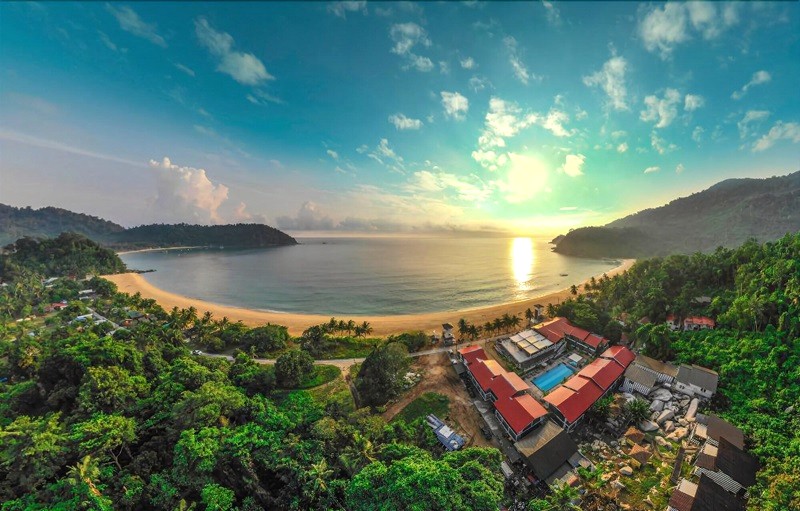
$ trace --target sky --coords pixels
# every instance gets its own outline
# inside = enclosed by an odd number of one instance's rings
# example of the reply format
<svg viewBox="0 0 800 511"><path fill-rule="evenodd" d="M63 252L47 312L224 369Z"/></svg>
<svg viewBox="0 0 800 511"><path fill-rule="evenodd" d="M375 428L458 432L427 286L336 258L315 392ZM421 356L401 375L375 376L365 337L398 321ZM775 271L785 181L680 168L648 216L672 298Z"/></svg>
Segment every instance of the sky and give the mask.
<svg viewBox="0 0 800 511"><path fill-rule="evenodd" d="M725 178L781 176L800 169L800 7L797 2L585 3L583 2L452 2L38 3L0 2L0 202L17 206L57 206L106 218L126 226L158 222L222 223L259 221L290 231L438 232L443 231L553 233L585 225L595 225L699 191Z"/></svg>

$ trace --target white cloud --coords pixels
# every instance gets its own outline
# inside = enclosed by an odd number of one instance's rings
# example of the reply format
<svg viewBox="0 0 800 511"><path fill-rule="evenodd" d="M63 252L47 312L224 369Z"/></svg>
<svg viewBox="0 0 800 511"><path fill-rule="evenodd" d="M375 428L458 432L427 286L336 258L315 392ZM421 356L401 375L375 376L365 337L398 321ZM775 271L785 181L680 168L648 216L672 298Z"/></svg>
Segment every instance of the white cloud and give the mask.
<svg viewBox="0 0 800 511"><path fill-rule="evenodd" d="M737 124L741 140L745 138L749 135L753 134L750 130L750 124L759 124L770 116L770 111L756 110L749 110Z"/></svg>
<svg viewBox="0 0 800 511"><path fill-rule="evenodd" d="M739 90L732 93L731 97L735 100L739 100L747 93L749 89L755 86L767 83L771 80L771 74L764 70L760 70L753 74L750 81L746 84Z"/></svg>
<svg viewBox="0 0 800 511"><path fill-rule="evenodd" d="M450 66L448 62L444 61L439 61L438 66L439 64L439 70L441 74L449 75L450 71Z"/></svg>
<svg viewBox="0 0 800 511"><path fill-rule="evenodd" d="M676 167L675 171L677 174L681 174L684 172L685 168L683 164L681 163L679 163Z"/></svg>
<svg viewBox="0 0 800 511"><path fill-rule="evenodd" d="M660 167L656 166L653 166L646 168L643 173L646 174L654 173L660 171Z"/></svg>
<svg viewBox="0 0 800 511"><path fill-rule="evenodd" d="M192 77L196 76L195 75L195 71L190 68L189 67L179 63L175 63L174 66L181 71L186 74Z"/></svg>
<svg viewBox="0 0 800 511"><path fill-rule="evenodd" d="M759 152L768 149L780 140L789 140L793 143L800 143L800 124L793 122L785 123L782 121L778 121L770 130L770 131L755 142L752 148L753 152Z"/></svg>
<svg viewBox="0 0 800 511"><path fill-rule="evenodd" d="M399 130L417 130L421 128L423 124L421 120L417 119L413 119L408 117L401 113L392 115L387 119Z"/></svg>
<svg viewBox="0 0 800 511"><path fill-rule="evenodd" d="M201 44L208 49L210 53L218 59L217 71L227 74L242 85L258 85L267 80L274 80L273 76L268 73L263 63L254 54L241 52L233 50L235 42L232 36L224 32L218 32L212 28L206 19L201 17L195 20L195 32Z"/></svg>
<svg viewBox="0 0 800 511"><path fill-rule="evenodd" d="M445 111L445 115L457 120L463 120L468 111L469 105L468 99L464 96L457 92L453 92L441 91L441 102Z"/></svg>
<svg viewBox="0 0 800 511"><path fill-rule="evenodd" d="M552 107L546 116L535 113L523 113L521 108L514 102L504 100L493 96L489 103L489 109L486 114L484 128L478 140L478 149L472 152L472 157L484 167L493 171L509 162L505 153L497 153L496 148L505 148L506 144L505 139L516 136L520 131L532 125L538 125L547 130L557 137L568 137L574 134L574 130L568 131L563 125L569 121L569 117L566 113Z"/></svg>
<svg viewBox="0 0 800 511"><path fill-rule="evenodd" d="M544 128L550 131L556 136L561 137L570 137L575 131L568 131L563 127L563 123L569 122L569 116L564 112L551 107L551 109L541 124Z"/></svg>
<svg viewBox="0 0 800 511"><path fill-rule="evenodd" d="M286 102L279 98L260 89L255 89L252 94L246 95L246 99L252 103L258 105L264 106L268 103L283 105Z"/></svg>
<svg viewBox="0 0 800 511"><path fill-rule="evenodd" d="M360 1L339 1L328 4L327 10L337 16L346 19L347 12L362 12L363 14L367 14L367 4L366 0Z"/></svg>
<svg viewBox="0 0 800 511"><path fill-rule="evenodd" d="M614 55L603 65L602 69L588 76L583 77L583 82L587 87L596 86L600 87L609 99L608 105L615 110L628 110L626 99L627 93L625 81L625 77L627 66L627 61L622 57Z"/></svg>
<svg viewBox="0 0 800 511"><path fill-rule="evenodd" d="M336 151L329 149L325 152L334 160L337 161L339 160L339 155Z"/></svg>
<svg viewBox="0 0 800 511"><path fill-rule="evenodd" d="M556 26L560 26L562 22L558 8L555 7L552 2L546 0L542 0L542 5L545 9L546 18L551 25Z"/></svg>
<svg viewBox="0 0 800 511"><path fill-rule="evenodd" d="M664 154L671 151L678 149L676 145L671 143L667 143L664 139L660 138L655 131L651 131L651 146L660 154Z"/></svg>
<svg viewBox="0 0 800 511"><path fill-rule="evenodd" d="M647 96L644 100L646 109L640 112L640 120L647 122L656 122L655 128L663 128L669 126L677 115L677 106L681 101L681 95L677 90L668 88L665 92L663 99L659 99L656 95Z"/></svg>
<svg viewBox="0 0 800 511"><path fill-rule="evenodd" d="M206 223L219 223L223 221L218 211L220 207L228 198L229 189L224 184L211 182L204 169L174 165L167 156L160 161L150 160L149 166L157 171L157 195L155 199L155 206L179 220Z"/></svg>
<svg viewBox="0 0 800 511"><path fill-rule="evenodd" d="M475 92L485 89L487 86L491 86L491 82L485 77L474 76L470 78L469 83L470 88Z"/></svg>
<svg viewBox="0 0 800 511"><path fill-rule="evenodd" d="M705 104L705 100L702 96L690 94L687 94L684 99L684 111L690 112L702 108Z"/></svg>
<svg viewBox="0 0 800 511"><path fill-rule="evenodd" d="M468 57L459 61L462 68L470 70L477 68L477 65L475 61L472 57Z"/></svg>
<svg viewBox="0 0 800 511"><path fill-rule="evenodd" d="M295 230L329 230L335 227L334 221L327 215L322 212L317 204L311 201L303 203L294 217L286 216L280 216L276 218L276 223L280 229Z"/></svg>
<svg viewBox="0 0 800 511"><path fill-rule="evenodd" d="M476 176L462 177L451 173L443 172L432 172L428 170L424 170L413 173L406 188L410 191L416 193L433 193L449 191L454 193L457 199L469 202L482 202L489 198L492 192L492 187L485 184Z"/></svg>
<svg viewBox="0 0 800 511"><path fill-rule="evenodd" d="M702 136L705 131L701 126L696 126L693 131L691 136L694 141L699 144L702 139Z"/></svg>
<svg viewBox="0 0 800 511"><path fill-rule="evenodd" d="M585 156L581 154L574 155L568 154L565 159L565 163L558 169L571 177L576 177L584 174L582 170L585 162Z"/></svg>
<svg viewBox="0 0 800 511"><path fill-rule="evenodd" d="M103 32L98 30L98 35L102 43L109 49L115 52L120 52L124 53L127 52L127 48L120 48L110 39L108 35Z"/></svg>
<svg viewBox="0 0 800 511"><path fill-rule="evenodd" d="M110 4L106 4L106 8L116 19L122 29L136 36L147 40L163 48L167 48L167 44L164 38L156 32L156 25L144 22L134 10L126 6L115 7Z"/></svg>
<svg viewBox="0 0 800 511"><path fill-rule="evenodd" d="M627 142L622 142L624 143L619 144L616 149L618 153L624 153L628 150L629 146L628 146Z"/></svg>
<svg viewBox="0 0 800 511"><path fill-rule="evenodd" d="M405 69L414 68L423 72L427 72L433 70L433 62L427 57L417 55L412 50L419 45L426 47L430 46L431 42L423 28L415 23L409 22L410 23L394 24L390 29L390 37L395 44L392 48L391 52L405 58L407 62Z"/></svg>
<svg viewBox="0 0 800 511"><path fill-rule="evenodd" d="M738 23L737 7L728 4L719 11L713 2L668 2L661 8L655 6L642 17L638 26L638 32L647 50L658 54L663 60L670 58L675 47L690 40L695 32L708 40L717 38L724 30Z"/></svg>
<svg viewBox="0 0 800 511"><path fill-rule="evenodd" d="M523 84L527 85L531 79L536 81L540 81L541 77L529 72L527 68L521 60L518 49L518 44L515 38L511 36L506 36L503 41L509 51L509 61L512 66L515 75Z"/></svg>
<svg viewBox="0 0 800 511"><path fill-rule="evenodd" d="M385 166L390 170L401 174L405 174L404 159L395 152L389 145L388 139L383 138L373 151L367 153L368 157ZM368 149L361 151L360 149L356 151L363 153Z"/></svg>

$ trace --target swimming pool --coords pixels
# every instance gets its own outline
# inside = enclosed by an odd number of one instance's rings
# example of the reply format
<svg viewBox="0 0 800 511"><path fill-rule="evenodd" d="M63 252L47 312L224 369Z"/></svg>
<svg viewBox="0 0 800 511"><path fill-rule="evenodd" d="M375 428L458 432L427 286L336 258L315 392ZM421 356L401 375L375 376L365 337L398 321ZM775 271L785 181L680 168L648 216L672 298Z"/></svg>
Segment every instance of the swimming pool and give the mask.
<svg viewBox="0 0 800 511"><path fill-rule="evenodd" d="M553 388L563 381L567 376L571 376L573 373L571 369L566 365L562 363L532 380L533 384L538 388L544 392L546 392Z"/></svg>

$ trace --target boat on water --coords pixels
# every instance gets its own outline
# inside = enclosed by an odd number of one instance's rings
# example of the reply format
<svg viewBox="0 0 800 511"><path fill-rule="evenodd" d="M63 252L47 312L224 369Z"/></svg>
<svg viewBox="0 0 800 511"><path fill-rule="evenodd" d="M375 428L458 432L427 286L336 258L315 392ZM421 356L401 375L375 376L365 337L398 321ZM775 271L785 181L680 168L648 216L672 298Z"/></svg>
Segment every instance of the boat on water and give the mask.
<svg viewBox="0 0 800 511"><path fill-rule="evenodd" d="M569 273L560 273L560 276L564 277L569 275L567 274Z"/></svg>

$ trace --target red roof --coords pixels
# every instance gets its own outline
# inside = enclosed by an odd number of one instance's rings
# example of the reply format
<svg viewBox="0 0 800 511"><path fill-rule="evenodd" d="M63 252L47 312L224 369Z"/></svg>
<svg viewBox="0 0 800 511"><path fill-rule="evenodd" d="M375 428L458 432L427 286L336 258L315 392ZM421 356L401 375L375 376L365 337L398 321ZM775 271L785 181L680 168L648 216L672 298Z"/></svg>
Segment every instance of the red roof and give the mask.
<svg viewBox="0 0 800 511"><path fill-rule="evenodd" d="M601 355L602 358L613 359L624 368L626 368L632 363L635 358L635 354L627 348L622 346L612 346L605 350Z"/></svg>
<svg viewBox="0 0 800 511"><path fill-rule="evenodd" d="M566 334L573 327L566 318L558 317L534 326L534 329L544 336L549 340L555 344L556 343L563 339Z"/></svg>
<svg viewBox="0 0 800 511"><path fill-rule="evenodd" d="M603 337L593 333L591 333L582 341L592 347L596 349L602 344L607 341Z"/></svg>
<svg viewBox="0 0 800 511"><path fill-rule="evenodd" d="M468 346L457 351L466 362L468 365L473 363L477 359L481 359L485 360L489 358L486 354L482 347L474 345L472 346Z"/></svg>
<svg viewBox="0 0 800 511"><path fill-rule="evenodd" d="M505 399L513 396L521 392L525 391L530 387L516 373L504 372L492 380L489 386L489 388L497 398L499 400Z"/></svg>
<svg viewBox="0 0 800 511"><path fill-rule="evenodd" d="M715 325L715 321L709 317L701 316L691 316L693 317L688 317L684 320L684 324L692 324L709 326L713 328Z"/></svg>
<svg viewBox="0 0 800 511"><path fill-rule="evenodd" d="M510 427L518 434L521 432L533 422L547 414L546 409L540 404L529 394L522 394L524 395L509 398L501 399L495 402L495 407L505 420Z"/></svg>
<svg viewBox="0 0 800 511"><path fill-rule="evenodd" d="M591 395L593 401L597 400L602 394L604 389L603 389L596 383L592 380L579 375L575 375L564 383L563 385L572 390L584 394Z"/></svg>
<svg viewBox="0 0 800 511"><path fill-rule="evenodd" d="M565 332L573 337L578 339L582 341L586 339L591 333L579 327L575 326L571 324L566 320L567 327L565 328Z"/></svg>
<svg viewBox="0 0 800 511"><path fill-rule="evenodd" d="M569 423L573 423L591 407L600 394L595 392L588 391L584 392L575 392L563 385L544 397L544 400L556 407L559 411Z"/></svg>
<svg viewBox="0 0 800 511"><path fill-rule="evenodd" d="M505 372L499 364L494 360L487 360L479 359L469 365L469 369L472 374L484 392L489 390L492 380Z"/></svg>
<svg viewBox="0 0 800 511"><path fill-rule="evenodd" d="M620 365L609 359L598 358L583 368L577 374L583 377L591 379L593 381L605 391L623 374L624 370Z"/></svg>

